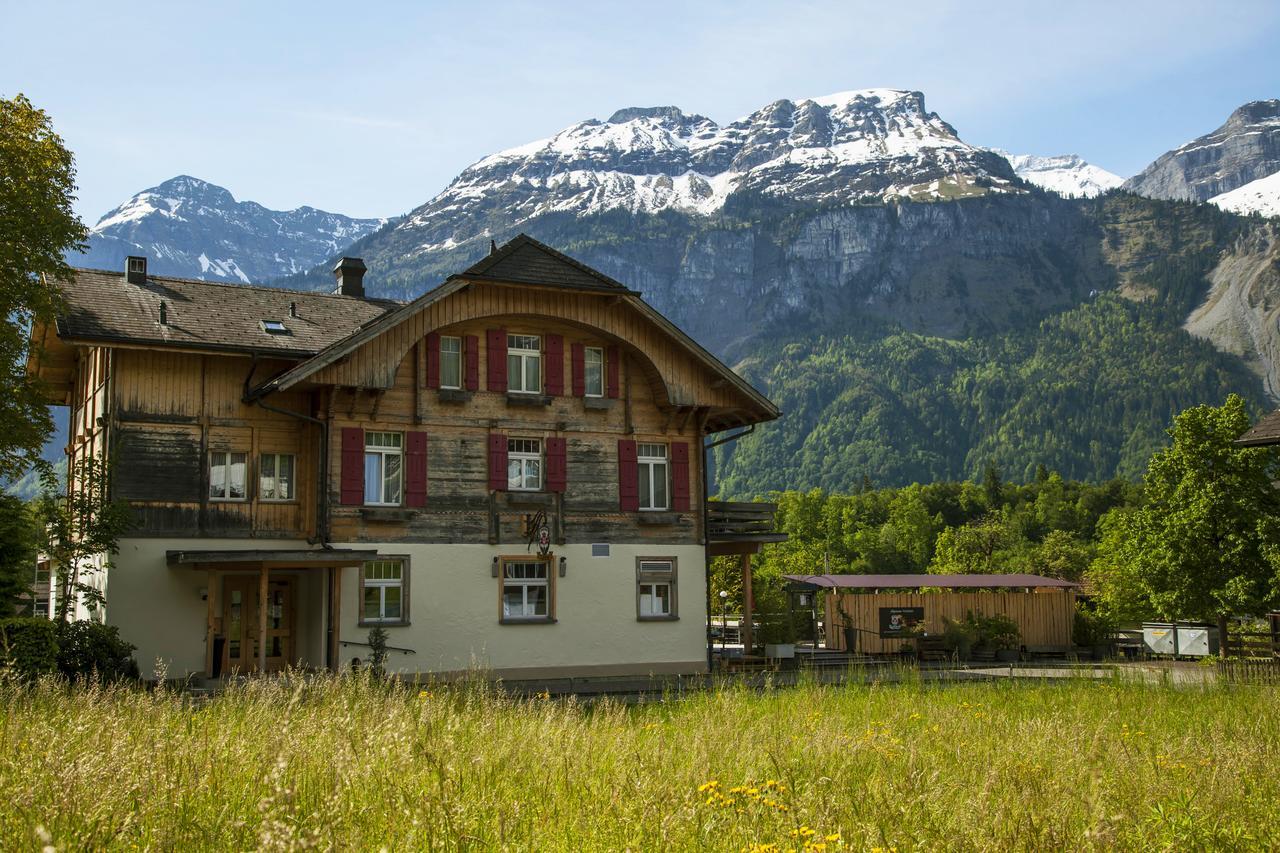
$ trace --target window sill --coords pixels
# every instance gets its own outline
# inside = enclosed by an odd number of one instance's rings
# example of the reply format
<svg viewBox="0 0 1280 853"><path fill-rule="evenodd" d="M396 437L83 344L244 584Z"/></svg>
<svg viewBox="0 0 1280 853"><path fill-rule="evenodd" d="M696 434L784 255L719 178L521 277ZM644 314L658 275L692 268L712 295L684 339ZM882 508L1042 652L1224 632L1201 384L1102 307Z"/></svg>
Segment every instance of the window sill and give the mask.
<svg viewBox="0 0 1280 853"><path fill-rule="evenodd" d="M365 628L392 628L409 627L412 623L406 620L402 621L369 621L359 620L356 627Z"/></svg>
<svg viewBox="0 0 1280 853"><path fill-rule="evenodd" d="M669 615L667 616L637 616L637 622L672 622L679 621L678 615Z"/></svg>
<svg viewBox="0 0 1280 853"><path fill-rule="evenodd" d="M551 494L544 491L522 490L507 490L507 505L542 506L549 506L554 502Z"/></svg>
<svg viewBox="0 0 1280 853"><path fill-rule="evenodd" d="M556 624L557 620L554 618L510 618L502 617L499 621L499 625L543 625Z"/></svg>
<svg viewBox="0 0 1280 853"><path fill-rule="evenodd" d="M273 505L298 505L300 502L296 499L272 499L260 498L258 503Z"/></svg>
<svg viewBox="0 0 1280 853"><path fill-rule="evenodd" d="M249 503L248 498L216 498L212 497L208 499L208 503L221 504L245 504Z"/></svg>
<svg viewBox="0 0 1280 853"><path fill-rule="evenodd" d="M360 514L366 521L387 522L408 521L417 515L417 511L397 506L373 506L367 505L360 507Z"/></svg>
<svg viewBox="0 0 1280 853"><path fill-rule="evenodd" d="M666 511L641 510L638 517L638 523L642 525L651 526L667 526L677 524L681 516L677 513Z"/></svg>
<svg viewBox="0 0 1280 853"><path fill-rule="evenodd" d="M473 396L472 392L460 389L443 389L438 389L437 396L438 401L442 403L459 404L470 402Z"/></svg>
<svg viewBox="0 0 1280 853"><path fill-rule="evenodd" d="M550 406L553 398L549 395L535 393L517 392L511 392L509 391L506 396L508 405L539 407L545 407Z"/></svg>
<svg viewBox="0 0 1280 853"><path fill-rule="evenodd" d="M584 397L583 402L584 408L589 411L607 411L612 408L614 402L612 399L600 397Z"/></svg>

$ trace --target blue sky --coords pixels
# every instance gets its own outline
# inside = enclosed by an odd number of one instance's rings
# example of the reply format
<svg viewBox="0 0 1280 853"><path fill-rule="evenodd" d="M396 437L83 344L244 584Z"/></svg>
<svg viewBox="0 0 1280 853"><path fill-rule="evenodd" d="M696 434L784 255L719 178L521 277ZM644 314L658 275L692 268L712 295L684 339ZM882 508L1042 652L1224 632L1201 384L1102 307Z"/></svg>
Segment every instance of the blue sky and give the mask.
<svg viewBox="0 0 1280 853"><path fill-rule="evenodd" d="M1145 2L1005 3L955 2L487 3L17 3L5 0L5 30L32 35L7 41L0 58L0 96L23 92L48 112L78 159L81 215L90 222L135 192L177 174L194 174L275 209L309 205L361 216L396 215L430 199L466 165L495 150L540 138L587 117L606 117L621 106L673 104L724 123L775 100L877 86L914 89L969 142L1033 154L1076 153L1120 175L1134 174L1160 153L1216 127L1242 102L1280 96L1280 3L1228 0L1216 3Z"/></svg>

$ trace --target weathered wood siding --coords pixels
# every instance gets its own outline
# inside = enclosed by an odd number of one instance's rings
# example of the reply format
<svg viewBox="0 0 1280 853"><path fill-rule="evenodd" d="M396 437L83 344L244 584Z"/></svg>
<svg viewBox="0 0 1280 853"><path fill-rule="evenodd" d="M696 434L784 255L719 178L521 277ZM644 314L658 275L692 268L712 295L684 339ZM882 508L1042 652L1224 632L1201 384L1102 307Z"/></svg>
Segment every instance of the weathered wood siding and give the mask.
<svg viewBox="0 0 1280 853"><path fill-rule="evenodd" d="M79 489L76 472L82 461L89 458L106 459L111 438L110 423L111 414L110 393L113 363L111 350L101 347L85 347L77 350L75 367L72 375L67 452L68 462L68 489Z"/></svg>
<svg viewBox="0 0 1280 853"><path fill-rule="evenodd" d="M428 488L425 509L340 506L342 452L336 437L330 446L330 495L334 541L404 541L524 543L524 517L546 509L554 535L568 542L660 541L697 543L701 541L701 427L695 406L682 412L658 407L653 387L631 357L622 355L619 399L594 401L595 408L575 396L551 396L548 406L511 403L506 394L481 389L464 396L425 388L424 346L412 346L404 354L387 390L380 392L351 388L334 389L330 407L334 437L348 425L374 431L423 430L428 436ZM689 444L689 494L696 496L688 513L621 513L618 489L618 438L663 443L682 441ZM489 493L487 443L491 431L514 437L566 439L567 483L562 498L549 493ZM502 325L511 334L564 335L566 393L571 391L569 355L574 343L605 347L612 341L570 324L514 317ZM441 328L441 335L480 335L494 325L484 319Z"/></svg>
<svg viewBox="0 0 1280 853"><path fill-rule="evenodd" d="M114 350L113 495L129 501L138 515L139 527L132 535L229 536L300 538L313 535L315 528L317 430L303 421L240 402L246 377L252 368L260 378L286 367L284 362L259 362L255 370L250 358L135 349ZM209 452L217 450L247 453L247 501L217 501L208 499ZM295 454L295 498L286 502L260 501L257 479L259 460L262 453ZM273 397L271 405L311 415L310 395L297 392Z"/></svg>
<svg viewBox="0 0 1280 853"><path fill-rule="evenodd" d="M681 344L616 295L480 284L476 284L428 306L390 331L364 344L347 358L318 372L313 378L314 383L351 387L391 389L395 383L398 366L410 349L432 331L450 335L453 328L503 328L535 334L552 324L577 329L577 334L620 345L632 363L636 380L650 383L656 402L663 407L704 406L732 409L745 405L740 392L689 354ZM484 338L480 341L480 377L486 376L487 356ZM564 376L569 377L569 342L566 338Z"/></svg>
<svg viewBox="0 0 1280 853"><path fill-rule="evenodd" d="M945 619L960 621L970 612L986 615L1006 614L1019 624L1022 644L1028 646L1069 646L1072 641L1072 628L1075 609L1075 594L1071 591L1046 590L1038 592L993 592L873 593L831 593L826 602L827 646L845 649L842 628L850 623L843 614L851 616L853 626L862 629L858 636L858 650L870 654L893 653L902 649L902 638L882 638L878 636L880 608L924 607L926 630L930 633L942 633Z"/></svg>

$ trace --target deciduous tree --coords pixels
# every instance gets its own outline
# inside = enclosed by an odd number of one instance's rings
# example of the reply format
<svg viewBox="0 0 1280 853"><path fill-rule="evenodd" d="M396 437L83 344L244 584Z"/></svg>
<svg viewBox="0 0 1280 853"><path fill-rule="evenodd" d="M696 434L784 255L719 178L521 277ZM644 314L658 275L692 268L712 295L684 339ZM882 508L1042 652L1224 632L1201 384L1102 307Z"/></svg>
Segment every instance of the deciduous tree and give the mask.
<svg viewBox="0 0 1280 853"><path fill-rule="evenodd" d="M11 480L39 461L41 448L52 427L44 400L34 380L25 373L30 350L29 331L32 321L53 319L60 301L55 282L70 274L63 254L81 245L87 232L72 211L75 187L73 159L45 113L20 94L11 99L0 98L0 385L6 392L0 395L0 479Z"/></svg>

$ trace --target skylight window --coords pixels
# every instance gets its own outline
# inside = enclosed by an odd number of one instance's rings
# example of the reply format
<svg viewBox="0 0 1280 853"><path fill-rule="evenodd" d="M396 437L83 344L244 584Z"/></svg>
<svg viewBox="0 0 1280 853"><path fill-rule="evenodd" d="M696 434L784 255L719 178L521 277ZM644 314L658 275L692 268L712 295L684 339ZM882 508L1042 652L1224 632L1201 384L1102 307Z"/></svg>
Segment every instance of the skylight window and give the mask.
<svg viewBox="0 0 1280 853"><path fill-rule="evenodd" d="M289 334L289 330L282 321L276 320L265 320L260 320L262 329L269 334Z"/></svg>

